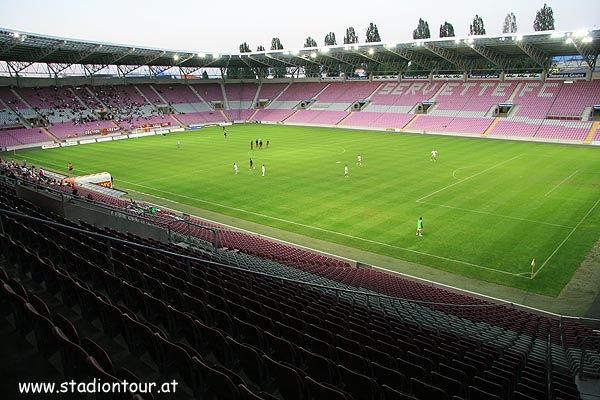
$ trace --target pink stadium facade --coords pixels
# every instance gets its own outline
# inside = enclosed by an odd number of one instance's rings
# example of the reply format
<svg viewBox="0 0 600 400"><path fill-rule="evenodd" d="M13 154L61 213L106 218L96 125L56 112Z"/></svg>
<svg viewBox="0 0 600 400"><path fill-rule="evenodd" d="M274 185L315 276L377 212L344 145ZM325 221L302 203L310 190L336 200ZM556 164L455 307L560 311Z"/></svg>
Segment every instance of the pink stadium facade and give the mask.
<svg viewBox="0 0 600 400"><path fill-rule="evenodd" d="M210 124L241 123L271 123L448 135L585 144L598 143L598 123L592 120L593 107L600 104L600 80L565 81L549 80L486 80L344 81L314 81L229 83L217 82L190 84L176 82L145 84L19 88L0 87L0 148L17 148L105 134L125 134L143 129L162 128L186 128Z"/></svg>

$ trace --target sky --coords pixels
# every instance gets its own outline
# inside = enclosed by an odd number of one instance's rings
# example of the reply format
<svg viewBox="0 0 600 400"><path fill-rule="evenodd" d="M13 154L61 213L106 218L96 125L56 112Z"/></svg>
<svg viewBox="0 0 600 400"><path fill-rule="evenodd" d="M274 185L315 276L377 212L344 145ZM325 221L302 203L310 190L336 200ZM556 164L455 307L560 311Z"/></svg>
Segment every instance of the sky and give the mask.
<svg viewBox="0 0 600 400"><path fill-rule="evenodd" d="M476 14L482 18L488 35L500 35L505 15L512 12L516 15L519 33L525 34L533 32L533 22L537 11L544 5L544 1L528 0L455 0L401 1L363 0L311 0L270 2L231 0L225 2L193 0L189 2L149 0L106 0L94 2L82 0L0 0L0 28L46 35L135 46L197 52L239 53L239 44L246 42L254 52L259 44L269 50L272 37L278 37L286 50L303 48L307 37L312 36L320 46L328 32L334 32L338 44L342 44L347 27L354 27L361 43L365 42L366 29L371 22L376 25L383 42L409 42L420 17L429 23L432 38L438 38L440 25L446 21L453 24L457 37L467 37L471 23ZM549 0L547 5L553 8L556 31L575 31L583 29L600 29L600 0Z"/></svg>

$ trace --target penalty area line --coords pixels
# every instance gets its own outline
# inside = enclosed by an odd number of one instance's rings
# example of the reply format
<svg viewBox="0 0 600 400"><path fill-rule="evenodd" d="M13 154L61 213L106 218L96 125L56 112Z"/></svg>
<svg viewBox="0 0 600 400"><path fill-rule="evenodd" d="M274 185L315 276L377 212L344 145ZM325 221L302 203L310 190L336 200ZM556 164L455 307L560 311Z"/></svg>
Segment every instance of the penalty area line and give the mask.
<svg viewBox="0 0 600 400"><path fill-rule="evenodd" d="M498 167L515 159L522 156L522 154L496 164L475 174L463 179L446 186L416 200L416 202L420 202L425 199L443 191L459 184L476 177Z"/></svg>
<svg viewBox="0 0 600 400"><path fill-rule="evenodd" d="M544 262L540 267L533 275L530 279L534 279L537 275L548 263L553 257L560 249L569 239L572 235L586 219L592 212L600 202L600 198L594 204L577 224L569 233L566 237L557 247Z"/></svg>
<svg viewBox="0 0 600 400"><path fill-rule="evenodd" d="M546 198L550 194L565 182L572 177L577 173L578 173L578 170L575 170L574 172L565 178L551 189L551 190L546 193L545 196Z"/></svg>

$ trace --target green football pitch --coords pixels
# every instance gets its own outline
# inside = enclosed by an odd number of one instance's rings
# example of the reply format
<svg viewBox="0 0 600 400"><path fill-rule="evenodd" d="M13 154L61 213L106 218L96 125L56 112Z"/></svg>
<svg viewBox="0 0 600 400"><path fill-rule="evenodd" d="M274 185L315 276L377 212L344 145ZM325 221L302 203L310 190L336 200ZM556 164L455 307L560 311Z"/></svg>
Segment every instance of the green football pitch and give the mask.
<svg viewBox="0 0 600 400"><path fill-rule="evenodd" d="M228 126L226 139L220 128L209 128L166 135L30 152L18 155L18 159L26 158L28 163L65 173L69 162L77 175L107 171L113 175L116 188L162 197L180 203L264 225L481 280L552 296L558 295L591 249L600 231L600 149L589 146L572 146L410 134L251 124ZM415 236L417 221L421 215L424 221L424 237ZM263 149L249 146L257 139L263 139ZM433 148L438 151L437 161L432 161L430 155ZM349 169L349 178L343 177L346 163ZM233 163L239 166L239 175L234 173ZM255 170L249 170L250 157L254 163ZM356 165L359 153L362 157L362 165ZM260 173L264 163L267 176ZM531 275L533 258L536 271Z"/></svg>

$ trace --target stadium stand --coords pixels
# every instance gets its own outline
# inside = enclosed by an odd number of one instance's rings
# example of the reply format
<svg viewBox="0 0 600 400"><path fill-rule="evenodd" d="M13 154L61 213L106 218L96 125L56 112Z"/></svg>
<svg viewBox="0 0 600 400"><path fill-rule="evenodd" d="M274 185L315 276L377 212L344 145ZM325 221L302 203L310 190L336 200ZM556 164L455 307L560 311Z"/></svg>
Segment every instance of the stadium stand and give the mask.
<svg viewBox="0 0 600 400"><path fill-rule="evenodd" d="M386 82L381 85L371 97L371 104L366 111L382 111L406 113L410 112L418 102L432 99L443 84L442 82L432 82L421 81L417 82Z"/></svg>
<svg viewBox="0 0 600 400"><path fill-rule="evenodd" d="M417 132L450 132L454 134L483 134L493 121L493 118L459 118L424 115L420 115L411 124L409 130Z"/></svg>
<svg viewBox="0 0 600 400"><path fill-rule="evenodd" d="M37 206L18 197L10 180L0 181L0 199L9 212L2 212L0 287L2 318L7 318L12 328L7 339L35 349L37 360L46 362L56 356L57 379L85 380L94 377L115 381L137 377L136 381L177 379L180 383L178 398L314 398L379 399L381 394L427 399L432 398L544 398L581 399L574 377L579 370L584 338L588 338L584 368L600 373L600 339L584 325L460 294L373 270L326 263L303 257L294 266L227 249L195 250L84 223L75 224L56 215L48 215ZM239 242L259 248L268 240L260 238L252 245L248 233L230 232ZM110 242L110 253L97 244ZM12 165L2 164L5 177ZM146 393L138 393L137 399L151 398ZM123 212L136 213L136 209L126 208Z"/></svg>
<svg viewBox="0 0 600 400"><path fill-rule="evenodd" d="M0 88L0 129L22 128L25 122L36 127L45 127L58 141L79 137L101 130L119 128L124 132L148 125L191 126L229 122L264 122L348 127L355 128L404 130L411 132L458 135L479 135L496 138L574 143L595 143L591 119L592 106L600 102L597 81L577 81L571 82L514 80L506 82L475 80L466 82L443 81L371 82L366 81L269 83L200 83L192 85L179 83L30 88ZM29 131L20 130L4 136L5 148L34 144L36 136L45 143L47 135L29 135L25 138L13 140L9 138ZM512 104L508 114L499 116L497 109L498 104ZM360 108L351 106L361 100ZM426 108L422 101L430 102Z"/></svg>
<svg viewBox="0 0 600 400"><path fill-rule="evenodd" d="M311 110L299 110L286 119L286 123L305 125L335 125L348 115L345 111Z"/></svg>
<svg viewBox="0 0 600 400"><path fill-rule="evenodd" d="M388 128L402 129L408 122L414 118L414 115L410 114L375 112L363 111L365 112L354 112L339 124L343 126L381 128L387 129Z"/></svg>
<svg viewBox="0 0 600 400"><path fill-rule="evenodd" d="M482 117L486 115L492 107L509 99L514 91L518 82L503 82L503 83L483 81L475 81L465 83L451 82L447 82L435 98L436 106L430 115L472 117Z"/></svg>
<svg viewBox="0 0 600 400"><path fill-rule="evenodd" d="M34 144L38 145L46 143L53 143L53 138L44 133L40 128L22 128L20 129L0 130L0 148L5 147L14 146L29 145Z"/></svg>

